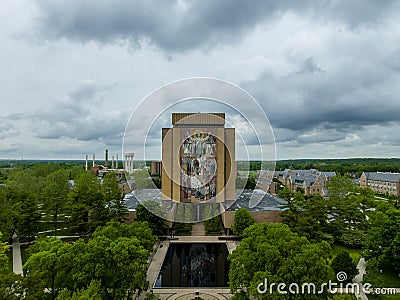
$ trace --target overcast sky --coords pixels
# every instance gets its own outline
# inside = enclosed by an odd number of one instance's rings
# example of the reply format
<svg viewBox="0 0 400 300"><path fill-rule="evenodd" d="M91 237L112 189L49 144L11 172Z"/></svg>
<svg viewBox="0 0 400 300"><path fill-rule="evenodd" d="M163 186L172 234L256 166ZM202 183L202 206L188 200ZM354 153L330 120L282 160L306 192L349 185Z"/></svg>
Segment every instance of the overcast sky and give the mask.
<svg viewBox="0 0 400 300"><path fill-rule="evenodd" d="M266 112L275 133L277 159L305 158L400 157L400 1L352 0L294 1L206 1L158 1L70 0L66 1L44 0L0 0L0 159L83 159L86 153L103 157L104 148L108 148L111 155L120 154L124 129L135 106L147 95L159 87L173 81L190 77L214 77L229 81L243 88L256 98Z"/></svg>

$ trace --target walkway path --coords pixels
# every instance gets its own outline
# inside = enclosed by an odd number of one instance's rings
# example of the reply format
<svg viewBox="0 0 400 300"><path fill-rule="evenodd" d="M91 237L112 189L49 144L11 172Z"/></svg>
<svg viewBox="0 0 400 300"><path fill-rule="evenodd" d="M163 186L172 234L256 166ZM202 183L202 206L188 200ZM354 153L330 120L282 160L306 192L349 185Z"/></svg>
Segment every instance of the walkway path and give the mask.
<svg viewBox="0 0 400 300"><path fill-rule="evenodd" d="M204 222L193 223L192 228L191 235L194 236L205 236L206 232L205 231L205 226Z"/></svg>
<svg viewBox="0 0 400 300"><path fill-rule="evenodd" d="M14 234L13 239L12 245L13 251L13 271L15 274L19 274L23 275L22 264L22 260L21 255L19 238Z"/></svg>
<svg viewBox="0 0 400 300"><path fill-rule="evenodd" d="M364 292L361 286L362 284L363 278L367 264L364 258L360 258L360 259L357 265L358 273L353 280L354 283L358 283L360 285L360 289L361 293L360 294L356 294L357 299L368 300L368 298Z"/></svg>
<svg viewBox="0 0 400 300"><path fill-rule="evenodd" d="M169 241L164 241L162 242L161 242L158 248L151 261L147 271L147 278L150 284L150 287L153 287L156 281L161 268L166 255L167 251L169 247Z"/></svg>

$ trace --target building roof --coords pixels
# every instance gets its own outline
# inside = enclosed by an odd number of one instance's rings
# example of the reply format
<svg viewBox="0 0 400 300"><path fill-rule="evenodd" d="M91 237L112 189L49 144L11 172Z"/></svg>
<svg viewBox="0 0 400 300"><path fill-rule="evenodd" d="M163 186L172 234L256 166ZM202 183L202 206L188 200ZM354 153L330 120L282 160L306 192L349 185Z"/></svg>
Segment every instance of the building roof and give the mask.
<svg viewBox="0 0 400 300"><path fill-rule="evenodd" d="M172 124L175 125L210 125L223 126L225 123L225 114L223 113L173 113L172 116Z"/></svg>
<svg viewBox="0 0 400 300"><path fill-rule="evenodd" d="M368 172L364 172L365 176L366 176L367 180L372 180L386 182L390 182L395 183L399 181L400 179L400 173L394 173Z"/></svg>
<svg viewBox="0 0 400 300"><path fill-rule="evenodd" d="M286 170L282 171L275 172L275 175L282 178L291 178L293 184L300 186L304 186L302 185L305 184L307 188L311 187L318 179L321 175L325 177L326 178L330 178L336 176L336 172L321 172L315 169L303 170L298 170L284 169Z"/></svg>
<svg viewBox="0 0 400 300"><path fill-rule="evenodd" d="M249 211L264 211L279 210L283 210L283 206L287 204L287 201L258 189L253 191L249 190L245 190L237 199L233 204L227 203L224 205L228 205L227 211L235 211L242 207ZM255 207L251 207L250 202L251 197L253 193L258 193L261 195L262 199Z"/></svg>

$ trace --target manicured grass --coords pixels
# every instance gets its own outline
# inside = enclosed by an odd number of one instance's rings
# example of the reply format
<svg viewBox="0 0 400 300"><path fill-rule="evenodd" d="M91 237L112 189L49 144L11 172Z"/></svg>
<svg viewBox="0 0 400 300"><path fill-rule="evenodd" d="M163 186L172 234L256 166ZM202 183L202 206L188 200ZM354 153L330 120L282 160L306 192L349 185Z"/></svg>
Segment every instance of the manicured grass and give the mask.
<svg viewBox="0 0 400 300"><path fill-rule="evenodd" d="M355 263L358 263L361 257L362 257L361 254L362 249L354 248L347 247L341 244L333 244L332 247L332 258L333 258L339 253L343 250L347 251L350 255Z"/></svg>
<svg viewBox="0 0 400 300"><path fill-rule="evenodd" d="M399 295L368 295L368 299L385 300L397 300L399 299Z"/></svg>
<svg viewBox="0 0 400 300"><path fill-rule="evenodd" d="M400 276L399 272L395 271L393 267L388 260L384 260L381 265L382 271L383 271L382 274L384 278L384 282L386 287L396 287L396 288L400 287Z"/></svg>

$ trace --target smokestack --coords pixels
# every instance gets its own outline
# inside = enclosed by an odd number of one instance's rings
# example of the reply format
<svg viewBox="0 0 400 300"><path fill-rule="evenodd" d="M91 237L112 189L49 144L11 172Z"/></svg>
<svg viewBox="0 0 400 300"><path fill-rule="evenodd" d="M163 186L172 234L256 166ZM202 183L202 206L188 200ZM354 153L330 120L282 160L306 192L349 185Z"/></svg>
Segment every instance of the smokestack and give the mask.
<svg viewBox="0 0 400 300"><path fill-rule="evenodd" d="M114 156L112 156L112 169L114 169Z"/></svg>
<svg viewBox="0 0 400 300"><path fill-rule="evenodd" d="M86 153L85 160L85 169L87 172L88 168L88 156Z"/></svg>
<svg viewBox="0 0 400 300"><path fill-rule="evenodd" d="M93 154L93 167L95 167L95 154Z"/></svg>
<svg viewBox="0 0 400 300"><path fill-rule="evenodd" d="M106 149L105 152L105 167L108 168L108 149Z"/></svg>
<svg viewBox="0 0 400 300"><path fill-rule="evenodd" d="M116 154L116 169L118 169L119 168L118 163L118 154Z"/></svg>

